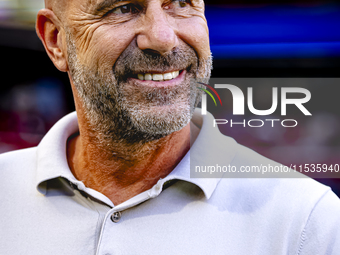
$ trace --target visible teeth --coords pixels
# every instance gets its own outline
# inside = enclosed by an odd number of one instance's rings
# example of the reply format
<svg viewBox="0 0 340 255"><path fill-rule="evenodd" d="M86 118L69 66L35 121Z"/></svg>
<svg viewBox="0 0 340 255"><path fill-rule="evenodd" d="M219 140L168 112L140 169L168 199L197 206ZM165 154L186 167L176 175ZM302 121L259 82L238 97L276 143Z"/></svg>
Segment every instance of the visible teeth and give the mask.
<svg viewBox="0 0 340 255"><path fill-rule="evenodd" d="M148 73L144 75L145 74L138 74L138 79L141 80L152 81L150 80L158 81L171 80L177 78L179 75L179 71L173 71L175 72L171 72L163 74L154 74Z"/></svg>
<svg viewBox="0 0 340 255"><path fill-rule="evenodd" d="M167 73L162 76L164 76L164 80L169 80L173 79L173 73Z"/></svg>
<svg viewBox="0 0 340 255"><path fill-rule="evenodd" d="M153 78L154 81L162 81L164 78L163 74L154 74L152 78Z"/></svg>
<svg viewBox="0 0 340 255"><path fill-rule="evenodd" d="M145 76L145 80L149 81L152 80L152 75L150 74L146 74Z"/></svg>
<svg viewBox="0 0 340 255"><path fill-rule="evenodd" d="M175 71L172 73L173 77L174 78L175 78L179 76L179 71Z"/></svg>

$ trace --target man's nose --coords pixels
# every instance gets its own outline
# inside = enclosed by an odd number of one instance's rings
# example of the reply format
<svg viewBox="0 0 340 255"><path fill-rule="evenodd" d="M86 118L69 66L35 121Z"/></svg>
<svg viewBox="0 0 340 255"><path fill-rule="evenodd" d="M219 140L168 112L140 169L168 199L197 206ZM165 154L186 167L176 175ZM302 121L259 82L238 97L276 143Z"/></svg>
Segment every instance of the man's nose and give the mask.
<svg viewBox="0 0 340 255"><path fill-rule="evenodd" d="M141 29L137 37L137 43L138 47L142 50L149 50L163 55L172 51L178 44L178 39L176 34L175 29L171 24L171 17L167 14L165 12L161 6L150 6L146 11L146 12L141 25Z"/></svg>

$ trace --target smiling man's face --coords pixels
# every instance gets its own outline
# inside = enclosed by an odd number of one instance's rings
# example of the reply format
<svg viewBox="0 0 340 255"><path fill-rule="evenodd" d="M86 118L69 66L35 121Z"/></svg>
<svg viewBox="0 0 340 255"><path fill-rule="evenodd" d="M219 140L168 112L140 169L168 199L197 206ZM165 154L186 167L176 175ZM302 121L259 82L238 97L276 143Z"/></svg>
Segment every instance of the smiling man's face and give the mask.
<svg viewBox="0 0 340 255"><path fill-rule="evenodd" d="M134 0L130 1L110 0L75 0L67 4L64 15L64 19L68 59L69 73L77 94L81 101L88 121L94 130L108 139L123 139L131 143L158 139L181 129L189 123L195 106L198 102L199 94L193 79L210 77L211 59L207 24L204 14L204 0Z"/></svg>

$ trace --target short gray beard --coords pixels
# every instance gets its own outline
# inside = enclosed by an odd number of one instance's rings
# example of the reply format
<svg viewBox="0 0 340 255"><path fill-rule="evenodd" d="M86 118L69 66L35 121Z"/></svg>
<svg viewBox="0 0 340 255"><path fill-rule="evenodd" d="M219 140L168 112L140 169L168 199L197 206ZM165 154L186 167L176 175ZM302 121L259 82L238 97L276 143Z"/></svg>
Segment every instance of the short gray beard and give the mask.
<svg viewBox="0 0 340 255"><path fill-rule="evenodd" d="M101 72L96 68L88 67L80 63L73 37L67 32L68 62L71 77L78 94L82 101L87 121L96 137L98 142L106 147L112 143L141 144L159 139L180 130L190 122L195 108L200 101L202 92L197 87L196 78L202 78L209 79L211 73L212 61L211 55L208 59L198 59L194 50L184 43L174 53L164 57L159 55L146 55L133 43L123 52L112 69ZM167 88L139 87L134 84L128 83L124 79L129 72L145 73L149 70L181 70L190 64L191 68L183 85Z"/></svg>

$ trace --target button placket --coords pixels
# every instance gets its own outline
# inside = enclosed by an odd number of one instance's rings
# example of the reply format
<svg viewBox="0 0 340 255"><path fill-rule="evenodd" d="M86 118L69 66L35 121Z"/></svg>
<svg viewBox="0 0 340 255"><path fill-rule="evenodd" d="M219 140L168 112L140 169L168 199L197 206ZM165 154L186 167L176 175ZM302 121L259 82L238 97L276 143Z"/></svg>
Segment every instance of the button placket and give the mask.
<svg viewBox="0 0 340 255"><path fill-rule="evenodd" d="M102 255L108 253L110 254L115 248L114 247L115 242L111 242L114 235L117 240L117 232L116 230L121 228L125 223L121 221L122 217L122 212L124 212L128 209L135 207L137 205L150 199L149 191L146 191L140 194L117 206L113 206L113 208L106 213L104 221L103 221L98 244L97 249L97 255ZM128 217L129 213L126 212L125 216ZM121 223L122 224L118 224L118 222Z"/></svg>

